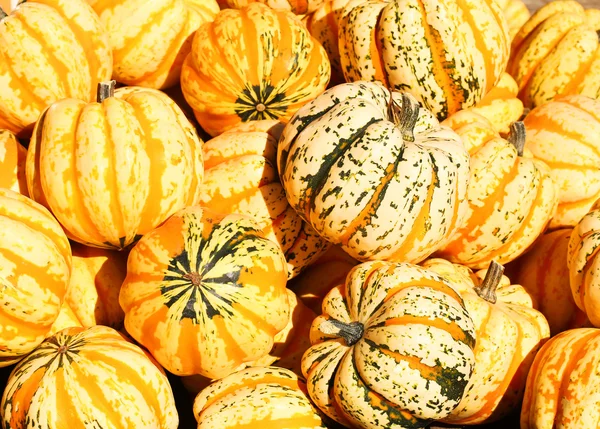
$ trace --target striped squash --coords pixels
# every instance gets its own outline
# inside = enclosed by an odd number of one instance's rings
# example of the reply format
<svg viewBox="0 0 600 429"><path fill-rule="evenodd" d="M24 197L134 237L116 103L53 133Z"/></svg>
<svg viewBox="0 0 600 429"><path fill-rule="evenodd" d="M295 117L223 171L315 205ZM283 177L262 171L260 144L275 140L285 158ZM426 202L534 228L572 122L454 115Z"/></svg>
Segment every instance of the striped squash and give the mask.
<svg viewBox="0 0 600 429"><path fill-rule="evenodd" d="M528 371L538 350L550 335L548 323L543 315L533 308L533 301L527 291L520 285L512 284L508 278L502 275L504 267L492 261L489 268L475 273L466 274L461 267L441 259L430 259L422 265L428 269L437 272L452 282L453 277L461 276L465 279L453 284L464 300L468 312L475 324L477 343L475 347L475 364L474 369L461 402L443 422L459 425L474 425L498 421L518 408L523 396ZM457 271L446 277L445 272Z"/></svg>
<svg viewBox="0 0 600 429"><path fill-rule="evenodd" d="M583 6L574 0L553 1L538 9L521 28L512 41L511 55L507 70L515 79L519 86L519 97L527 108L536 107L562 96L573 94L581 94L594 98L600 98L600 45L597 31L600 31L600 9L584 10Z"/></svg>
<svg viewBox="0 0 600 429"><path fill-rule="evenodd" d="M95 97L97 84L110 78L112 71L112 56L106 32L97 16L85 0L38 0L23 2L8 16L0 10L0 124L0 128L27 135L43 110L53 102L69 97L90 101Z"/></svg>
<svg viewBox="0 0 600 429"><path fill-rule="evenodd" d="M325 0L217 0L222 9L231 8L239 9L256 2L265 4L274 9L287 10L299 15L309 14L316 10Z"/></svg>
<svg viewBox="0 0 600 429"><path fill-rule="evenodd" d="M8 380L0 405L3 427L17 428L34 427L51 429L69 427L77 427L127 429L138 428L177 429L179 421L172 391L165 373L141 348L124 339L117 331L107 327L97 326L89 328L68 328L47 339L15 367Z"/></svg>
<svg viewBox="0 0 600 429"><path fill-rule="evenodd" d="M539 237L529 251L511 263L514 269L511 279L517 284L522 285L533 298L535 306L546 318L549 324L551 335L553 336L568 329L591 326L584 312L576 306L570 287L568 261L568 245L573 228L565 228L549 232Z"/></svg>
<svg viewBox="0 0 600 429"><path fill-rule="evenodd" d="M520 416L520 429L551 429L556 428L567 429L598 428L598 395L600 388L600 373L596 370L600 365L600 330L593 328L581 328L565 331L550 339L538 353L530 370Z"/></svg>
<svg viewBox="0 0 600 429"><path fill-rule="evenodd" d="M517 98L518 90L518 86L512 77L507 73L503 73L498 84L487 93L481 101L469 109L471 111L483 116L490 121L496 130L504 137L508 135L510 131L510 125L514 122L520 120L524 112L523 103Z"/></svg>
<svg viewBox="0 0 600 429"><path fill-rule="evenodd" d="M184 62L181 78L181 85L185 98L194 110L197 120L206 132L213 136L217 135L241 122L265 119L280 119L287 121L303 105L313 99L325 89L330 79L330 65L325 50L310 34L299 18L288 11L272 9L262 3L252 3L238 10L232 9L221 10L213 22L202 26L196 33L191 51Z"/></svg>
<svg viewBox="0 0 600 429"><path fill-rule="evenodd" d="M220 10L216 0L118 0L87 0L98 15L108 32L110 46L114 57L113 79L130 86L140 86L161 89L171 87L179 82L183 62L190 51L194 33L203 23L212 21Z"/></svg>
<svg viewBox="0 0 600 429"><path fill-rule="evenodd" d="M62 330L68 328L76 327L77 328L82 328L83 326L79 320L77 316L73 310L65 300L62 305L59 313L50 330L46 336L46 338L53 336Z"/></svg>
<svg viewBox="0 0 600 429"><path fill-rule="evenodd" d="M356 82L335 86L299 110L285 128L278 147L278 170L291 206L325 238L335 244L340 244L347 253L361 261L374 259L396 261L417 262L424 259L447 242L450 236L462 223L467 207L465 198L469 172L468 154L457 134L447 127L441 127L430 111L421 108L409 93L391 93L378 82Z"/></svg>
<svg viewBox="0 0 600 429"><path fill-rule="evenodd" d="M508 26L509 36L511 40L514 38L521 28L528 20L530 18L531 14L525 2L521 0L496 0L496 2L500 7L506 19Z"/></svg>
<svg viewBox="0 0 600 429"><path fill-rule="evenodd" d="M527 129L526 147L534 157L542 161L550 167L552 176L557 185L558 193L558 208L549 225L551 229L573 226L585 215L600 196L600 171L598 167L600 161L600 101L580 95L571 95L535 108L530 111L523 121Z"/></svg>
<svg viewBox="0 0 600 429"><path fill-rule="evenodd" d="M458 111L475 105L497 84L508 62L510 42L506 20L495 1L483 0L411 0L399 1L377 0L353 0L348 3L339 22L339 49L342 68L345 78L349 82L361 80L380 81L394 90L410 92L441 120Z"/></svg>
<svg viewBox="0 0 600 429"><path fill-rule="evenodd" d="M525 134L523 123L519 122L514 123L508 140L502 139L488 120L472 112L460 111L444 122L459 134L470 155L471 175L467 192L469 207L465 222L452 237L451 241L436 254L441 257L474 268L486 268L493 259L502 264L512 261L526 250L545 229L557 207L557 191L548 167L542 162L524 154Z"/></svg>
<svg viewBox="0 0 600 429"><path fill-rule="evenodd" d="M181 110L168 96L157 90L135 87L121 88L113 94L114 80L111 85L102 83L98 103L86 103L80 100L68 99L57 102L44 111L36 125L28 153L26 170L29 193L36 200L50 209L65 229L69 238L90 246L123 250L161 223L175 211L198 201L203 169L201 141Z"/></svg>
<svg viewBox="0 0 600 429"><path fill-rule="evenodd" d="M475 330L462 299L449 283L434 272L410 264L375 261L359 264L349 274L344 285L337 286L328 293L323 302L323 313L314 320L311 330L311 346L302 358L302 371L307 380L308 393L317 406L331 418L348 427L375 428L423 428L432 420L447 417L458 404L471 375L474 363Z"/></svg>
<svg viewBox="0 0 600 429"><path fill-rule="evenodd" d="M27 150L19 141L14 134L7 130L0 130L0 188L6 188L22 194L28 196L26 176L26 164Z"/></svg>
<svg viewBox="0 0 600 429"><path fill-rule="evenodd" d="M281 122L273 120L259 120L239 124L223 134L208 141L203 147L204 161L204 176L199 203L215 211L225 214L235 213L249 216L256 220L266 237L279 244L287 260L289 278L295 277L305 267L313 262L329 247L329 243L318 235L316 231L301 218L289 204L279 178L276 164L277 144L284 126Z"/></svg>
<svg viewBox="0 0 600 429"><path fill-rule="evenodd" d="M118 330L123 327L124 314L119 304L118 298L121 286L126 276L127 268L127 253L85 246L78 243L72 243L72 270L69 288L64 300L74 313L82 326L89 327L96 325L105 325Z"/></svg>
<svg viewBox="0 0 600 429"><path fill-rule="evenodd" d="M71 250L69 242L58 222L45 208L23 195L8 189L0 188L0 286L2 291L0 303L0 367L7 366L29 353L43 341L57 318L68 287L71 269Z"/></svg>
<svg viewBox="0 0 600 429"><path fill-rule="evenodd" d="M225 377L243 363L262 358L272 349L275 336L289 323L289 306L286 291L287 272L285 258L278 245L266 238L255 221L242 215L221 215L197 205L180 210L159 227L145 235L133 248L128 257L127 274L120 291L119 302L125 313L125 327L132 337L141 344L170 372L177 375L199 374L213 379Z"/></svg>
<svg viewBox="0 0 600 429"><path fill-rule="evenodd" d="M230 375L212 384L195 397L193 408L199 429L277 428L282 429L307 429L326 428L307 396L305 383L289 370L273 367L249 368Z"/></svg>

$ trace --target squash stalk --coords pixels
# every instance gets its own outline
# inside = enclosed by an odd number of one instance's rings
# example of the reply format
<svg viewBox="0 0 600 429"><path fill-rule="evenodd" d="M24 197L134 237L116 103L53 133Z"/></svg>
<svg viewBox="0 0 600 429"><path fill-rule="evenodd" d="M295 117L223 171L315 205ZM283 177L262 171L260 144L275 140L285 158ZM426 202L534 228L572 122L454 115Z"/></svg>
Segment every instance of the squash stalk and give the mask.
<svg viewBox="0 0 600 429"><path fill-rule="evenodd" d="M343 338L348 347L352 346L358 342L362 337L364 333L364 326L362 323L358 322L345 323L335 319L329 319L320 324L318 329L325 334Z"/></svg>
<svg viewBox="0 0 600 429"><path fill-rule="evenodd" d="M0 6L0 20L1 20L8 16L8 15Z"/></svg>
<svg viewBox="0 0 600 429"><path fill-rule="evenodd" d="M404 141L415 142L414 131L419 115L420 104L410 93L405 92L401 93L402 101L402 106L399 106L397 102L393 99L393 93L390 91L390 102L388 107L388 111L390 118L401 131Z"/></svg>
<svg viewBox="0 0 600 429"><path fill-rule="evenodd" d="M513 122L510 126L510 132L508 138L508 142L516 148L518 156L523 156L526 138L526 129L523 122L519 121Z"/></svg>
<svg viewBox="0 0 600 429"><path fill-rule="evenodd" d="M494 261L492 261L486 273L486 275L480 286L479 286L474 289L478 295L480 297L493 304L497 302L496 290L502 278L504 270L504 266Z"/></svg>
<svg viewBox="0 0 600 429"><path fill-rule="evenodd" d="M102 103L106 99L114 96L116 81L112 80L107 82L99 82L97 89L97 102Z"/></svg>

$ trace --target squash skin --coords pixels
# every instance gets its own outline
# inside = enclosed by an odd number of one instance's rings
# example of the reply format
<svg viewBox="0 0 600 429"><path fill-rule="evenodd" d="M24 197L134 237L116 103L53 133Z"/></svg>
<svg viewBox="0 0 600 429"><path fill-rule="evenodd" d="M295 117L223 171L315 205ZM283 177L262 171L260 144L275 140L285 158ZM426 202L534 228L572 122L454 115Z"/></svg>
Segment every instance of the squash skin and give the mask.
<svg viewBox="0 0 600 429"><path fill-rule="evenodd" d="M0 129L6 129L23 137L29 137L33 125L46 107L59 100L70 97L89 101L94 99L98 83L109 79L112 72L112 56L106 32L97 16L85 0L40 0L23 2L9 15L1 20L0 31L0 122Z"/></svg>
<svg viewBox="0 0 600 429"><path fill-rule="evenodd" d="M131 250L128 258L127 275L120 291L119 302L125 313L125 327L132 337L150 351L159 363L172 373L178 375L198 374L211 379L221 378L231 373L242 364L266 356L273 347L275 336L289 324L289 306L286 289L287 273L285 258L277 244L265 238L255 221L242 215L220 215L198 205L180 210L159 227L144 236Z"/></svg>
<svg viewBox="0 0 600 429"><path fill-rule="evenodd" d="M290 205L322 236L334 244L338 244L351 256L361 261L380 260L415 262L421 261L446 243L462 222L467 209L466 192L469 173L468 155L458 135L449 128L441 126L429 111L421 108L414 131L415 142L405 141L402 132L391 119L388 112L390 93L379 82L356 82L339 85L330 89L299 110L285 128L278 147L278 169ZM402 95L394 92L395 103L400 103Z"/></svg>
<svg viewBox="0 0 600 429"><path fill-rule="evenodd" d="M507 21L510 39L512 40L531 16L526 4L521 0L496 0L502 11Z"/></svg>
<svg viewBox="0 0 600 429"><path fill-rule="evenodd" d="M600 142L597 137L600 133L600 101L581 95L570 95L535 108L530 111L523 121L527 132L526 147L536 159L540 160L550 167L552 176L558 188L558 210L550 221L549 229L557 229L563 227L572 227L585 215L600 196L600 172L597 167L600 162Z"/></svg>
<svg viewBox="0 0 600 429"><path fill-rule="evenodd" d="M0 188L0 282L3 288L0 316L0 367L8 366L28 354L44 340L58 316L68 287L71 270L71 248L65 233L56 220L44 207L24 196L8 189Z"/></svg>
<svg viewBox="0 0 600 429"><path fill-rule="evenodd" d="M160 91L142 87L127 87L116 90L114 97L109 97L101 103L86 103L80 100L66 99L55 103L42 114L36 125L27 156L27 180L29 193L34 199L50 209L65 229L69 238L85 245L116 250L125 249L180 208L197 203L203 174L202 143L193 127L178 106L166 95Z"/></svg>
<svg viewBox="0 0 600 429"><path fill-rule="evenodd" d="M247 6L252 3L262 3L274 9L288 10L297 15L312 14L317 8L321 6L324 0L217 0L221 8L221 9L230 8L239 9Z"/></svg>
<svg viewBox="0 0 600 429"><path fill-rule="evenodd" d="M7 130L0 130L0 188L6 188L22 194L28 197L27 183L26 178L26 164L27 150L18 140L14 134Z"/></svg>
<svg viewBox="0 0 600 429"><path fill-rule="evenodd" d="M384 429L420 428L427 426L431 420L445 418L458 405L471 374L474 363L475 329L461 298L447 281L435 273L411 264L375 261L360 264L351 271L344 284L332 289L325 298L323 304L324 313L313 321L311 332L312 347L303 355L302 367L310 397L323 412L344 426L371 429ZM334 320L347 326L363 326L350 344L347 338L331 332L325 333L324 326Z"/></svg>
<svg viewBox="0 0 600 429"><path fill-rule="evenodd" d="M216 0L156 0L149 2L142 0L87 0L100 18L108 33L110 45L112 49L114 62L112 78L129 86L140 86L158 89L166 89L179 83L183 61L190 52L194 33L202 24L212 21L220 10Z"/></svg>
<svg viewBox="0 0 600 429"><path fill-rule="evenodd" d="M339 38L338 45L344 77L349 82L362 80L383 82L387 87L397 91L408 91L441 120L458 111L475 105L497 84L508 62L510 43L507 23L497 3L483 0L406 0L398 1L376 0L353 0L348 3L339 22Z"/></svg>
<svg viewBox="0 0 600 429"><path fill-rule="evenodd" d="M204 130L213 137L242 122L266 119L280 119L285 122L302 106L324 91L329 81L331 70L326 51L311 35L297 16L288 11L272 9L262 3L251 3L239 10L231 9L222 10L212 22L201 27L195 34L191 51L184 63L181 76L181 87L186 100L194 110L196 118Z"/></svg>
<svg viewBox="0 0 600 429"><path fill-rule="evenodd" d="M164 371L138 346L128 341L112 328L97 326L89 328L68 328L47 339L15 367L10 376L0 404L3 427L24 428L33 425L50 429L64 428L66 424L84 426L88 422L96 422L97 427L120 429L133 428L177 429L179 421L172 391Z"/></svg>

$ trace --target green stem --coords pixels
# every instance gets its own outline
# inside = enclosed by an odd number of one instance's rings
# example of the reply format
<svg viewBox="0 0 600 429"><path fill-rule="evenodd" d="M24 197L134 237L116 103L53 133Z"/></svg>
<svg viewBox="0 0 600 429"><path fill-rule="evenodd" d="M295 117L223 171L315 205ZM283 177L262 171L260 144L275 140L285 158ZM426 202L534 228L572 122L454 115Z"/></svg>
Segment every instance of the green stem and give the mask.
<svg viewBox="0 0 600 429"><path fill-rule="evenodd" d="M520 121L516 121L518 122L513 122L510 126L510 132L507 140L516 148L519 156L523 156L524 149L526 140L526 129L524 123Z"/></svg>
<svg viewBox="0 0 600 429"><path fill-rule="evenodd" d="M406 92L401 93L402 101L402 106L399 106L397 102L393 99L392 93L390 90L390 102L388 106L388 113L391 119L400 130L405 141L411 142L415 142L414 129L418 120L420 106L418 101L410 93Z"/></svg>
<svg viewBox="0 0 600 429"><path fill-rule="evenodd" d="M362 337L364 333L364 326L362 323L358 322L345 323L335 319L330 319L323 322L319 325L319 330L325 334L343 338L347 346L352 346L358 342Z"/></svg>
<svg viewBox="0 0 600 429"><path fill-rule="evenodd" d="M114 96L116 81L112 80L107 82L99 82L97 89L97 102L102 103L106 99Z"/></svg>
<svg viewBox="0 0 600 429"><path fill-rule="evenodd" d="M504 270L504 266L494 261L492 261L489 266L485 277L480 286L475 288L476 293L482 298L491 303L496 303L497 299L496 294L496 290L499 285L503 275Z"/></svg>

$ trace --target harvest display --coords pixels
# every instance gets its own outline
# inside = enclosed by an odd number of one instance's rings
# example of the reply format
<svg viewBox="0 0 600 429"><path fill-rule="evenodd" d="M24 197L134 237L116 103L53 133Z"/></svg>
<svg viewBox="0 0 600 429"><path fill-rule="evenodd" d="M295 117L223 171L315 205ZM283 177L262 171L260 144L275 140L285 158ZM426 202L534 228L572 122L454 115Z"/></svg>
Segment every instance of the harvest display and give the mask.
<svg viewBox="0 0 600 429"><path fill-rule="evenodd" d="M553 0L533 12L520 0L24 0L12 10L0 10L0 401L1 428L208 429L394 429L451 428L594 429L600 426L600 131L600 11L571 0Z"/></svg>

